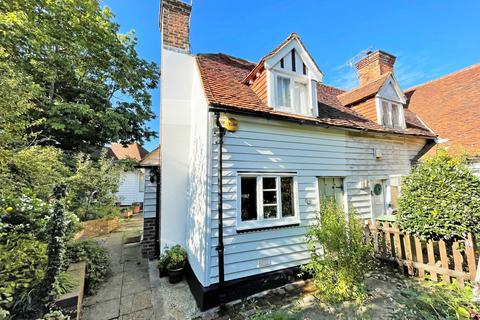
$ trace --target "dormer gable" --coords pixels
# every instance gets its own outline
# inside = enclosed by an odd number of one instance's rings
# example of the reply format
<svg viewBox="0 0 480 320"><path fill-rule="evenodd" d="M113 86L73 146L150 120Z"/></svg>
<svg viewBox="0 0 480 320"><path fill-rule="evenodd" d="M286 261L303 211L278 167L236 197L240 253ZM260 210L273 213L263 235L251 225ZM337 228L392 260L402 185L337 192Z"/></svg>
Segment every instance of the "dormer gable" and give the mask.
<svg viewBox="0 0 480 320"><path fill-rule="evenodd" d="M378 92L375 97L376 102L377 122L385 127L399 129L405 129L406 125L404 111L404 107L406 104L406 97L399 85L393 74L390 75Z"/></svg>
<svg viewBox="0 0 480 320"><path fill-rule="evenodd" d="M297 34L293 33L279 46L262 59L252 71L245 78L244 83L250 85L260 99L276 111L309 116L317 116L317 100L316 93L317 83L322 81L323 75L314 61L304 46Z"/></svg>
<svg viewBox="0 0 480 320"><path fill-rule="evenodd" d="M406 104L406 97L399 85L393 73L393 65L396 59L394 55L379 50L374 52L369 53L355 64L359 77L360 87L354 89L339 95L338 99L344 106L348 106L368 119L376 122L384 127L396 129L405 129L406 125L404 112L404 108Z"/></svg>

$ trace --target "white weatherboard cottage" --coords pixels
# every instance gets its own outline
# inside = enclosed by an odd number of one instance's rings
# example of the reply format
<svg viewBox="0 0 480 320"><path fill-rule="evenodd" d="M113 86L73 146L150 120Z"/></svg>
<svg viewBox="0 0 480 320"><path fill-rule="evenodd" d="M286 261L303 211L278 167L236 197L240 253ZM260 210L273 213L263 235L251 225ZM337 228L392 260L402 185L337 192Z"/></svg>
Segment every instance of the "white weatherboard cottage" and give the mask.
<svg viewBox="0 0 480 320"><path fill-rule="evenodd" d="M308 226L314 222L322 195L333 195L346 208L353 207L361 218L372 219L394 211L400 187L400 177L408 174L413 163L434 145L435 136L408 108L405 97L393 74L394 57L382 51L370 53L357 63L361 86L348 92L321 84L323 74L296 34L292 34L278 47L256 63L223 54L208 54L194 55L190 54L189 35L191 6L176 0L162 0L161 9L162 50L161 79L161 192L160 249L179 243L188 251L189 270L188 281L201 309L288 281L296 267L307 262L309 257L304 235ZM225 122L233 123L238 122L237 131L225 132Z"/></svg>

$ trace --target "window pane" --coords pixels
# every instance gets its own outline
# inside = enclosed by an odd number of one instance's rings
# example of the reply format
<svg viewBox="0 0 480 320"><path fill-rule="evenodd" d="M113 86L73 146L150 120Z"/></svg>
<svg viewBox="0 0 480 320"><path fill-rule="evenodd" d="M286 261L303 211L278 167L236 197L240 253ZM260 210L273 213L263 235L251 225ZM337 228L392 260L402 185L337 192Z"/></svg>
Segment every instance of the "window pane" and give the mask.
<svg viewBox="0 0 480 320"><path fill-rule="evenodd" d="M256 177L241 177L241 221L256 220L257 218L257 207L256 186L257 182L256 181Z"/></svg>
<svg viewBox="0 0 480 320"><path fill-rule="evenodd" d="M277 202L277 191L264 191L263 194L263 203L266 204L276 204Z"/></svg>
<svg viewBox="0 0 480 320"><path fill-rule="evenodd" d="M275 205L271 206L264 206L264 218L267 219L276 218L277 216L277 206Z"/></svg>
<svg viewBox="0 0 480 320"><path fill-rule="evenodd" d="M145 174L142 172L140 172L139 175L139 192L144 192L145 188Z"/></svg>
<svg viewBox="0 0 480 320"><path fill-rule="evenodd" d="M263 188L264 190L269 189L276 189L276 178L274 177L268 177L264 178L263 179Z"/></svg>
<svg viewBox="0 0 480 320"><path fill-rule="evenodd" d="M307 108L307 88L306 84L295 82L294 91L294 108L296 113L302 114L306 114L308 113Z"/></svg>
<svg viewBox="0 0 480 320"><path fill-rule="evenodd" d="M291 79L278 76L277 79L277 105L290 108L291 104L290 91L290 80Z"/></svg>
<svg viewBox="0 0 480 320"><path fill-rule="evenodd" d="M397 104L393 104L391 105L392 109L391 108L392 116L392 120L393 126L394 128L398 128L402 127L400 125L399 107Z"/></svg>
<svg viewBox="0 0 480 320"><path fill-rule="evenodd" d="M291 177L282 177L281 180L281 189L282 209L282 213L283 217L289 217L294 216L294 205L293 182L293 178Z"/></svg>
<svg viewBox="0 0 480 320"><path fill-rule="evenodd" d="M382 115L383 113L382 121L383 125L387 126L391 126L391 120L390 116L389 107L387 102L382 102Z"/></svg>

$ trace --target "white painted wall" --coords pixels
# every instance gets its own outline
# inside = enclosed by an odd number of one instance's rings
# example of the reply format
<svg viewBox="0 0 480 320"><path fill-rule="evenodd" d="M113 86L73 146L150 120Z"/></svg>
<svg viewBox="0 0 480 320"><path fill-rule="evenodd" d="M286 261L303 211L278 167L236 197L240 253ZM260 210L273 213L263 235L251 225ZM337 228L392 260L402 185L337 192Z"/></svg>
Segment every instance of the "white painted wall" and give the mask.
<svg viewBox="0 0 480 320"><path fill-rule="evenodd" d="M160 239L162 252L168 246L179 244L185 247L185 239L186 221L188 209L187 202L189 162L190 156L191 132L192 82L195 63L194 58L190 55L169 50L163 48L162 52L161 75L161 122L160 131L161 147L161 221Z"/></svg>
<svg viewBox="0 0 480 320"><path fill-rule="evenodd" d="M208 144L209 136L209 119L208 104L205 97L198 68L195 67L192 88L191 130L189 164L189 173L187 200L187 219L186 246L188 254L188 260L199 281L202 285L206 285L207 273L206 262L208 257L207 250L207 242L209 231L207 224L207 203L209 171L208 160L208 156L210 149Z"/></svg>
<svg viewBox="0 0 480 320"><path fill-rule="evenodd" d="M360 189L360 180L386 179L391 175L407 175L410 170L410 161L424 145L425 139L387 136L367 137L332 128L326 129L310 126L238 116L240 130L234 133L227 133L224 145L224 162L223 169L225 268L225 279L230 280L299 265L307 262L309 257L304 235L308 225L314 221L318 206L317 177L328 176L344 177L347 203L354 207L360 216L367 218L371 216L370 189ZM299 209L301 222L300 226L274 230L237 234L236 229L237 201L237 174L239 170L280 172L293 171L297 172ZM212 145L210 205L211 205L211 237L209 247L209 275L207 284L218 283L218 271L216 247L218 240L217 217L217 150L216 145ZM383 155L383 160L375 160L373 151L374 147L380 149Z"/></svg>
<svg viewBox="0 0 480 320"><path fill-rule="evenodd" d="M140 188L140 184L143 183L143 169L137 169L133 171L121 173L119 187L118 191L116 195L117 202L119 202L123 205L130 205L134 202L143 202L144 193Z"/></svg>

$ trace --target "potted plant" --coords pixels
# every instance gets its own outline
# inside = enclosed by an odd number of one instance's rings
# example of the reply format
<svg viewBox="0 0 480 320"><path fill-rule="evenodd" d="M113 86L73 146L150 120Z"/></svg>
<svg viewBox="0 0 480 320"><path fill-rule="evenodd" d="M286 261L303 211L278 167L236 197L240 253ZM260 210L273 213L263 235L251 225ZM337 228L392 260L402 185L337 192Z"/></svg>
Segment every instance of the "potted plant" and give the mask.
<svg viewBox="0 0 480 320"><path fill-rule="evenodd" d="M180 245L176 245L169 249L168 249L162 254L158 263L158 267L160 275L166 270L169 276L169 283L177 283L181 281L183 277L183 272L187 259L187 253Z"/></svg>
<svg viewBox="0 0 480 320"><path fill-rule="evenodd" d="M132 209L130 208L124 208L121 210L124 217L125 218L127 219L131 217L132 215Z"/></svg>
<svg viewBox="0 0 480 320"><path fill-rule="evenodd" d="M138 202L133 202L132 205L133 214L137 214L139 213L141 208L141 204Z"/></svg>

